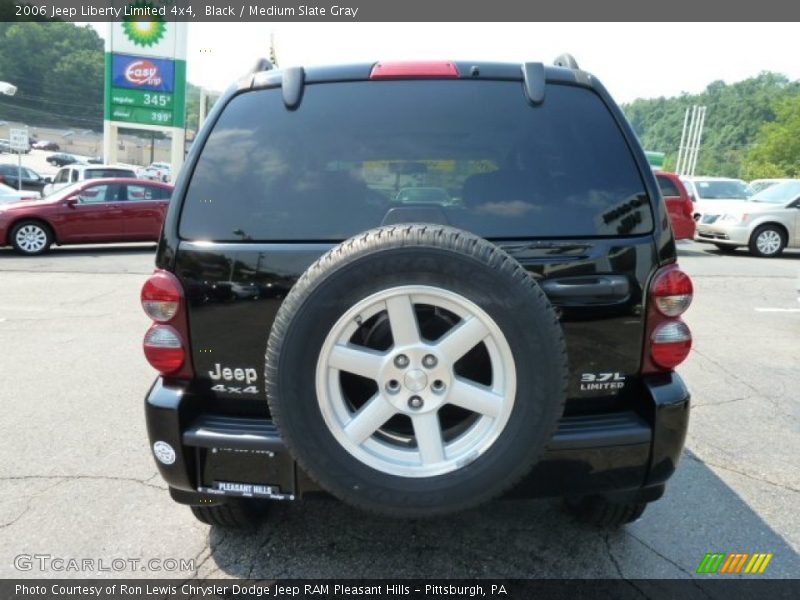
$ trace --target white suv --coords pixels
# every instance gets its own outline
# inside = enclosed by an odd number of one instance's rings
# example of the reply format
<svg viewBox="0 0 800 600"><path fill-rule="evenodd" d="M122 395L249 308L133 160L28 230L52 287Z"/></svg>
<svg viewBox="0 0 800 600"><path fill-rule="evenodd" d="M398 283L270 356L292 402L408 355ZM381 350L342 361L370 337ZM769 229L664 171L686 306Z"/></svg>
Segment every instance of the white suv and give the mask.
<svg viewBox="0 0 800 600"><path fill-rule="evenodd" d="M170 163L160 162L153 162L143 171L143 177L147 179L168 183L171 179L171 175L172 167Z"/></svg>
<svg viewBox="0 0 800 600"><path fill-rule="evenodd" d="M135 171L129 168L125 167L109 165L98 165L72 164L61 168L53 179L52 183L47 184L43 190L43 195L47 196L72 183L86 180L102 178L137 178Z"/></svg>
<svg viewBox="0 0 800 600"><path fill-rule="evenodd" d="M680 177L694 203L694 220L699 220L700 216L706 212L716 210L720 201L737 201L746 200L753 196L754 192L745 181L738 179L718 177Z"/></svg>
<svg viewBox="0 0 800 600"><path fill-rule="evenodd" d="M795 179L774 185L760 192L748 200L741 201L715 202L714 209L710 209L703 213L697 224L695 241L715 244L722 252L731 252L740 246L747 246L753 255L763 257L779 256L785 247L793 248L800 247L800 179Z"/></svg>

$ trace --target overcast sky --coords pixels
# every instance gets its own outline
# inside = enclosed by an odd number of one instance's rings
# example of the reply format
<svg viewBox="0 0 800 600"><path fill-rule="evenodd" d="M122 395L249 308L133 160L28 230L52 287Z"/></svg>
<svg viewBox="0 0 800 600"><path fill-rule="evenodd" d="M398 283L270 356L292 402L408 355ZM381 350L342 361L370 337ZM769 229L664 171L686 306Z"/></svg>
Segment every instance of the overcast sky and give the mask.
<svg viewBox="0 0 800 600"><path fill-rule="evenodd" d="M448 59L551 62L558 54L567 51L573 54L582 68L598 76L619 103L642 97L673 96L684 92L700 92L712 81L720 79L730 83L755 75L764 70L781 72L793 79L800 79L797 23L716 24L712 23L381 23L191 23L189 27L188 78L191 83L220 91L239 75L247 71L258 56L268 56L270 33L274 31L278 59L281 67L405 59ZM105 37L107 24L94 24Z"/></svg>

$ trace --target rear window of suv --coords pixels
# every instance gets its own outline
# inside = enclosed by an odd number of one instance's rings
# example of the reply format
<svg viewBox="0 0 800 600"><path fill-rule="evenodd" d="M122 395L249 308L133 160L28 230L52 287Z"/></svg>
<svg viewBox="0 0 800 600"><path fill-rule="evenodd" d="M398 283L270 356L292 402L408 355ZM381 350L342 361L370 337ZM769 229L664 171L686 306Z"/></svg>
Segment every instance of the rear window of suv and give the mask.
<svg viewBox="0 0 800 600"><path fill-rule="evenodd" d="M85 172L84 179L115 178L115 177L122 178L136 178L134 171L127 169L122 169L102 168L100 169L86 169Z"/></svg>
<svg viewBox="0 0 800 600"><path fill-rule="evenodd" d="M590 90L574 86L549 85L543 105L529 105L520 82L454 80L308 84L298 110L286 110L280 89L249 91L232 98L217 121L195 166L182 211L180 234L184 239L223 241L338 241L381 224L390 212L389 222L433 220L450 224L488 238L614 236L651 232L652 216L644 185L624 137L602 100Z"/></svg>

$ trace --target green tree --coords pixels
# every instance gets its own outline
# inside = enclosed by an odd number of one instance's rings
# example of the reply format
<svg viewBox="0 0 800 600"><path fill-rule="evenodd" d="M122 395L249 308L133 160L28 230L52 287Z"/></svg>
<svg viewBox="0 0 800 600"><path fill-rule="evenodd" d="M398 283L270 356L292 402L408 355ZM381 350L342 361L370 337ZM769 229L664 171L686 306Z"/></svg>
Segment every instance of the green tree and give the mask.
<svg viewBox="0 0 800 600"><path fill-rule="evenodd" d="M29 22L8 24L4 22L0 28L0 80L10 81L18 87L18 93L13 97L0 100L0 115L7 120L31 121L41 125L52 125L101 128L102 124L103 106L104 68L103 41L92 27L60 22Z"/></svg>
<svg viewBox="0 0 800 600"><path fill-rule="evenodd" d="M622 107L646 149L666 152L665 168L674 170L683 126L686 109L694 105L707 105L707 112L696 172L700 174L738 177L744 174L743 163L762 126L776 119L775 103L788 98L800 98L800 82L789 81L784 75L764 71L757 76L734 84L727 84L722 81L714 81L700 94L685 94L670 98L640 99Z"/></svg>
<svg viewBox="0 0 800 600"><path fill-rule="evenodd" d="M764 124L758 134L755 145L750 149L744 162L744 174L748 179L782 177L800 177L800 96L787 98L777 104L775 108L776 119L772 122Z"/></svg>

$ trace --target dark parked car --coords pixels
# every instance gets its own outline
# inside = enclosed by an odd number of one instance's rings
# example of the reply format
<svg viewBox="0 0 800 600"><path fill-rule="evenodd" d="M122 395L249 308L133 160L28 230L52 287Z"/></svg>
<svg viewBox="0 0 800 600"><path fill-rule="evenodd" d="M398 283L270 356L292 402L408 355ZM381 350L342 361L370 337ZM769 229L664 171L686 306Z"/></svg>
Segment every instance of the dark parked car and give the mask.
<svg viewBox="0 0 800 600"><path fill-rule="evenodd" d="M636 520L662 493L681 456L689 415L689 393L674 368L690 354L691 333L680 317L692 301L692 281L677 267L674 237L656 179L629 123L600 83L563 55L556 65L436 62L375 64L256 72L229 89L208 118L179 176L157 252L156 270L141 290L142 307L153 322L143 341L145 356L159 374L144 403L151 451L174 500L190 506L198 520L222 526L250 526L269 504L323 491L358 508L400 518L452 513L509 494L519 497L560 496L578 517L603 526ZM434 186L446 194L414 193L407 190Z"/></svg>
<svg viewBox="0 0 800 600"><path fill-rule="evenodd" d="M23 154L29 154L31 149L30 145L20 152L17 150L12 150L10 140L8 139L0 139L0 153Z"/></svg>
<svg viewBox="0 0 800 600"><path fill-rule="evenodd" d="M43 140L32 143L32 148L41 150L50 151L59 151L60 147L57 143L50 141Z"/></svg>
<svg viewBox="0 0 800 600"><path fill-rule="evenodd" d="M79 161L78 157L70 154L64 153L56 153L48 156L46 160L50 165L61 167L67 165L78 163Z"/></svg>
<svg viewBox="0 0 800 600"><path fill-rule="evenodd" d="M15 189L19 189L20 173L21 173L22 189L39 192L41 194L43 189L46 184L51 182L51 179L43 177L31 169L24 167L19 168L18 165L8 164L0 164L0 183L4 183L9 186Z"/></svg>
<svg viewBox="0 0 800 600"><path fill-rule="evenodd" d="M111 178L82 181L61 189L42 200L12 203L0 205L0 246L11 245L21 254L34 255L45 253L52 244L97 243L157 241L172 190L169 185L132 179Z"/></svg>

